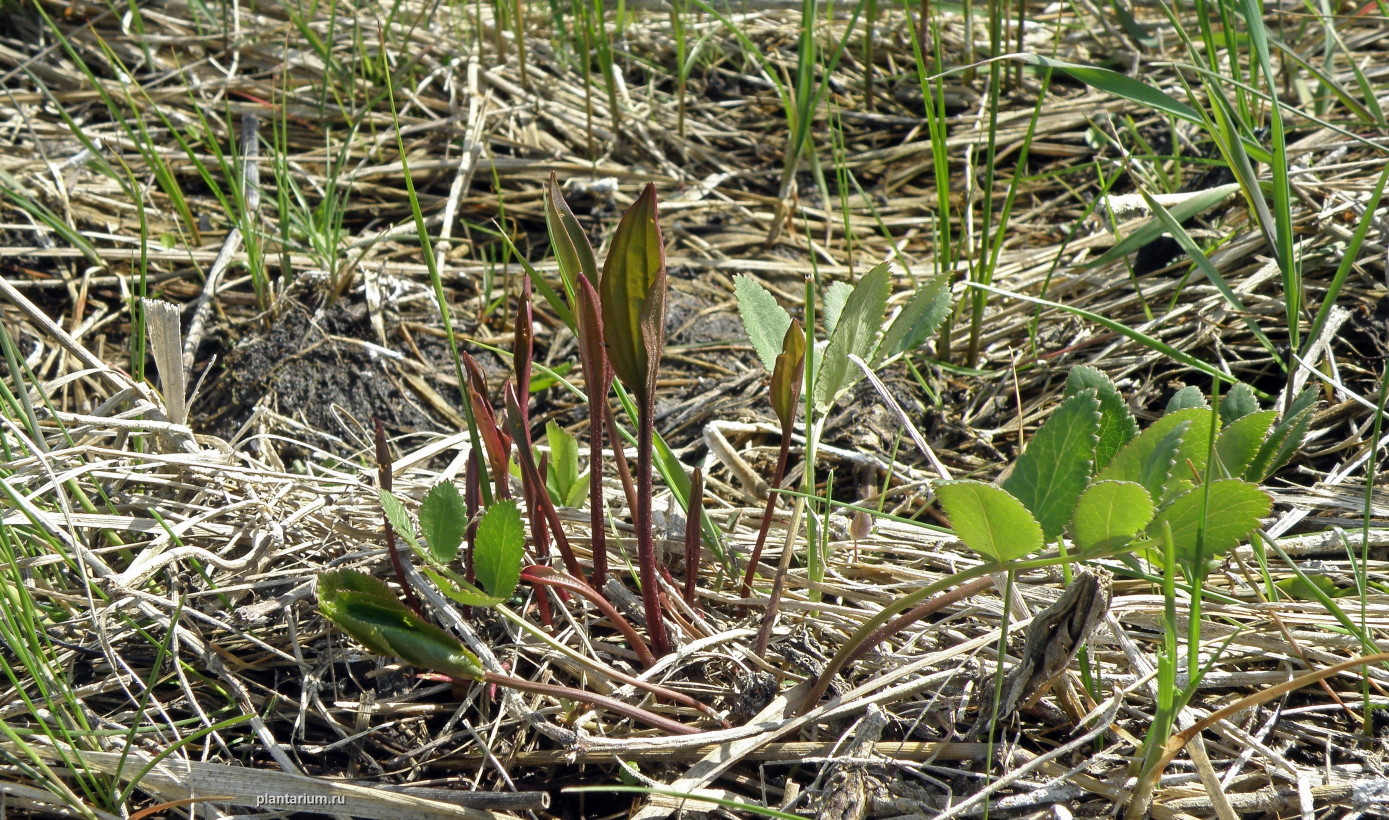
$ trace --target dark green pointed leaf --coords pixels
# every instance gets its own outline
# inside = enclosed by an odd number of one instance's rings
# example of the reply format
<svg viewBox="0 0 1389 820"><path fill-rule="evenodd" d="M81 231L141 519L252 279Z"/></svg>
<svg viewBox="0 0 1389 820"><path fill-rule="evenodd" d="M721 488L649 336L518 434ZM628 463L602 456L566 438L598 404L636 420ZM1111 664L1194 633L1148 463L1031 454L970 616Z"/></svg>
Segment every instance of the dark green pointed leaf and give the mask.
<svg viewBox="0 0 1389 820"><path fill-rule="evenodd" d="M591 280L597 277L598 269L593 249L584 231L565 200L558 184L556 174L551 172L545 194L545 212L547 229L552 249L557 261L560 275L571 304L574 300L579 275L587 276Z"/></svg>
<svg viewBox="0 0 1389 820"><path fill-rule="evenodd" d="M1194 487L1175 497L1171 503L1158 512L1153 522L1153 529L1160 532L1164 523L1170 527L1177 557L1196 578L1205 574L1206 562L1219 557L1251 535L1271 509L1271 498L1255 485L1238 479L1224 479L1210 482L1208 499L1206 486Z"/></svg>
<svg viewBox="0 0 1389 820"><path fill-rule="evenodd" d="M427 548L434 560L440 563L448 563L455 559L467 529L467 515L466 506L456 486L451 482L446 481L433 486L422 501L419 512L420 530L425 539Z"/></svg>
<svg viewBox="0 0 1389 820"><path fill-rule="evenodd" d="M1044 540L1048 542L1055 540L1071 517L1076 501L1086 487L1092 466L1100 418L1099 401L1094 391L1085 390L1065 400L1038 430L1001 487L1026 506L1041 526Z"/></svg>
<svg viewBox="0 0 1389 820"><path fill-rule="evenodd" d="M1245 471L1252 462L1266 438L1277 414L1270 410L1247 414L1232 422L1221 431L1216 443L1216 453L1221 470L1218 477L1245 477Z"/></svg>
<svg viewBox="0 0 1389 820"><path fill-rule="evenodd" d="M503 500L495 503L485 511L478 525L475 541L474 570L480 585L490 595L504 599L510 597L519 581L524 551L525 536L519 508L513 500Z"/></svg>
<svg viewBox="0 0 1389 820"><path fill-rule="evenodd" d="M1220 412L1223 425L1228 425L1241 418L1260 409L1259 402L1252 389L1244 383L1240 383L1233 386L1221 401Z"/></svg>
<svg viewBox="0 0 1389 820"><path fill-rule="evenodd" d="M917 349L924 344L950 314L953 305L951 287L954 279L953 274L945 273L935 277L919 288L898 314L887 329L875 360L880 361L904 352Z"/></svg>
<svg viewBox="0 0 1389 820"><path fill-rule="evenodd" d="M791 323L791 316L756 278L748 274L739 274L734 277L736 299L744 327L750 341L766 369L770 372L775 366L777 357L782 348L782 341Z"/></svg>
<svg viewBox="0 0 1389 820"><path fill-rule="evenodd" d="M378 489L378 496L382 504L384 513L394 532L416 551L422 550L416 537L414 525L402 502L393 494L386 490Z"/></svg>
<svg viewBox="0 0 1389 820"><path fill-rule="evenodd" d="M862 377L862 371L851 361L850 356L855 355L867 362L876 348L878 335L881 331L890 285L890 268L887 262L872 269L862 277L849 296L819 363L814 394L817 407L825 411L846 391Z"/></svg>
<svg viewBox="0 0 1389 820"><path fill-rule="evenodd" d="M1099 481L1088 487L1078 500L1071 524L1071 532L1077 550L1081 553L1119 548L1133 540L1151 521L1155 510L1151 495L1143 486L1133 482Z"/></svg>
<svg viewBox="0 0 1389 820"><path fill-rule="evenodd" d="M1100 402L1100 421L1094 459L1094 471L1105 467L1124 444L1128 443L1138 432L1138 426L1126 403L1109 377L1097 368L1087 365L1078 365L1069 372L1065 393L1068 398L1086 389L1095 389Z"/></svg>
<svg viewBox="0 0 1389 820"><path fill-rule="evenodd" d="M320 575L317 589L321 612L375 654L398 657L408 663L462 679L481 680L484 674L480 662L458 639L422 619L403 605L383 583L350 570L340 570Z"/></svg>
<svg viewBox="0 0 1389 820"><path fill-rule="evenodd" d="M1164 411L1164 415L1170 414L1177 411L1194 408L1208 408L1209 406L1204 395L1200 389L1194 386L1185 386L1179 390L1171 397Z"/></svg>
<svg viewBox="0 0 1389 820"><path fill-rule="evenodd" d="M1252 481L1262 483L1288 461L1301 447L1311 422L1315 409L1311 401L1302 402L1301 397L1294 404L1294 413L1285 417L1263 442L1258 452L1245 470L1245 477Z"/></svg>
<svg viewBox="0 0 1389 820"><path fill-rule="evenodd" d="M666 297L666 276L664 252L658 218L655 188L650 183L624 215L613 238L598 287L607 352L614 372L642 402L650 396L664 341L664 320Z"/></svg>
<svg viewBox="0 0 1389 820"><path fill-rule="evenodd" d="M803 384L806 343L805 335L798 320L793 320L784 335L781 352L776 357L771 380L771 404L785 434L793 428Z"/></svg>
<svg viewBox="0 0 1389 820"><path fill-rule="evenodd" d="M845 305L850 295L853 291L853 286L845 282L837 281L831 283L825 290L823 296L823 325L827 336L832 333L837 325Z"/></svg>
<svg viewBox="0 0 1389 820"><path fill-rule="evenodd" d="M1001 563L1025 556L1041 549L1044 544L1041 527L1022 503L1001 488L975 481L963 480L937 484L937 497L957 536L970 548Z"/></svg>

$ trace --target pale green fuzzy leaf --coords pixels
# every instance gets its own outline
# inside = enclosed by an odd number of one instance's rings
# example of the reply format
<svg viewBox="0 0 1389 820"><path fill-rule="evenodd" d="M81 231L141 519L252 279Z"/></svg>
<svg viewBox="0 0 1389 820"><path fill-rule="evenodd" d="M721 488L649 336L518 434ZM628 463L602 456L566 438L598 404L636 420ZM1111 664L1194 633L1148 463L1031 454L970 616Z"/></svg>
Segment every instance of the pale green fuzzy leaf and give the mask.
<svg viewBox="0 0 1389 820"><path fill-rule="evenodd" d="M773 370L777 355L781 352L783 339L791 322L790 314L778 303L770 292L754 277L748 274L739 274L734 277L736 302L748 337L764 366L769 371Z"/></svg>
<svg viewBox="0 0 1389 820"><path fill-rule="evenodd" d="M837 325L845 304L853 290L852 286L844 282L833 282L825 290L823 296L823 322L826 334L831 334Z"/></svg>
<svg viewBox="0 0 1389 820"><path fill-rule="evenodd" d="M388 491L379 489L378 496L382 504L385 515L395 533L404 540L416 551L422 551L416 536L414 524L400 499Z"/></svg>
<svg viewBox="0 0 1389 820"><path fill-rule="evenodd" d="M953 306L951 287L954 275L946 273L935 277L919 288L894 319L885 334L876 357L879 361L907 351L914 350L923 345L949 315Z"/></svg>
<svg viewBox="0 0 1389 820"><path fill-rule="evenodd" d="M861 371L849 357L854 354L867 362L876 346L878 335L881 330L890 286L890 268L886 262L871 270L862 277L845 303L843 311L820 360L815 385L816 407L826 410L863 375Z"/></svg>

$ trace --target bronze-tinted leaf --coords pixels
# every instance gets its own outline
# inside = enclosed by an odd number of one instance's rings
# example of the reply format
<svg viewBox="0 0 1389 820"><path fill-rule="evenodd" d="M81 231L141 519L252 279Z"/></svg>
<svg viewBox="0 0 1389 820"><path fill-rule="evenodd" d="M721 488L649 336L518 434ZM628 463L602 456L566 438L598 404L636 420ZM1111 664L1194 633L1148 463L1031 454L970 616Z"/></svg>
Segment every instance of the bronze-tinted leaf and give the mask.
<svg viewBox="0 0 1389 820"><path fill-rule="evenodd" d="M552 171L546 188L545 203L546 224L552 249L557 261L562 281L572 304L576 294L578 278L583 275L591 280L599 275L596 258L588 238L564 198L555 175Z"/></svg>
<svg viewBox="0 0 1389 820"><path fill-rule="evenodd" d="M784 337L781 352L776 358L771 381L771 401L773 409L782 425L783 434L789 432L794 423L803 383L806 347L805 334L798 320L793 320Z"/></svg>
<svg viewBox="0 0 1389 820"><path fill-rule="evenodd" d="M613 238L599 284L602 318L609 359L615 373L634 393L643 398L651 394L655 365L663 349L666 281L664 252L658 220L655 187L649 184L624 215Z"/></svg>

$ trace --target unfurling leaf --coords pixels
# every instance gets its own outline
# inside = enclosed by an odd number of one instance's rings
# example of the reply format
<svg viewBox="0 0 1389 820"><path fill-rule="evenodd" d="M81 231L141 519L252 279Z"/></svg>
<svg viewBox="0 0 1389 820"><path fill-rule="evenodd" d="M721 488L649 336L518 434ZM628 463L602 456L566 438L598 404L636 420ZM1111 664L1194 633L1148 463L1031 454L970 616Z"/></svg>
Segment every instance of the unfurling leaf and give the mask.
<svg viewBox="0 0 1389 820"><path fill-rule="evenodd" d="M457 488L452 482L444 481L431 488L422 501L419 511L419 524L429 552L435 561L446 564L454 560L466 532L468 515L463 499Z"/></svg>
<svg viewBox="0 0 1389 820"><path fill-rule="evenodd" d="M582 275L592 279L598 275L596 260L591 244L575 216L565 200L558 184L556 174L551 172L545 192L545 211L547 230L551 245L570 304L574 303L577 287L578 277Z"/></svg>
<svg viewBox="0 0 1389 820"><path fill-rule="evenodd" d="M1044 540L1049 542L1055 539L1070 520L1077 500L1085 489L1091 472L1100 418L1099 401L1094 390L1085 390L1066 399L1038 430L1028 447L1018 459L1012 473L1000 486L1029 508L1041 526Z"/></svg>
<svg viewBox="0 0 1389 820"><path fill-rule="evenodd" d="M644 402L653 394L657 367L664 347L664 323L667 285L664 252L658 220L655 186L650 183L624 215L613 238L598 287L608 356L615 374Z"/></svg>
<svg viewBox="0 0 1389 820"><path fill-rule="evenodd" d="M778 354L783 348L782 341L791 323L791 316L775 299L769 291L754 277L748 274L739 274L734 277L736 299L744 327L750 341L766 369L774 370Z"/></svg>
<svg viewBox="0 0 1389 820"><path fill-rule="evenodd" d="M320 575L317 587L320 611L345 632L376 654L398 657L411 664L446 674L459 679L482 680L484 671L476 656L467 650L456 637L425 621L405 607L384 583L370 576L351 570L339 570Z"/></svg>
<svg viewBox="0 0 1389 820"><path fill-rule="evenodd" d="M1118 548L1130 542L1148 525L1154 514L1154 506L1152 498L1143 486L1134 482L1098 481L1089 486L1078 500L1071 524L1071 533L1077 550L1083 553Z"/></svg>
<svg viewBox="0 0 1389 820"><path fill-rule="evenodd" d="M771 401L773 409L781 424L783 433L788 433L793 427L803 383L806 346L805 334L798 320L791 323L784 335L781 351L776 357L771 382Z"/></svg>
<svg viewBox="0 0 1389 820"><path fill-rule="evenodd" d="M1004 490L978 481L965 480L941 483L937 487L937 496L956 534L966 545L985 556L1003 562L1019 558L1041 549L1044 544L1041 527L1022 503Z"/></svg>

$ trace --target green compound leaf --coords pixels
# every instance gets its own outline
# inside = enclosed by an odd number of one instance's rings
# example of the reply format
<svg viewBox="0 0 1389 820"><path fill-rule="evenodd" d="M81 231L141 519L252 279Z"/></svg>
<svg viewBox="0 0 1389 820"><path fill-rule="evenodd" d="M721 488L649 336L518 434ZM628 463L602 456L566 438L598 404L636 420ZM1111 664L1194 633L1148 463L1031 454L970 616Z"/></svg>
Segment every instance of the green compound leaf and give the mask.
<svg viewBox="0 0 1389 820"><path fill-rule="evenodd" d="M443 673L459 679L482 680L484 674L480 661L460 641L441 629L426 622L403 605L382 581L351 570L339 570L320 575L317 587L320 611L345 632L376 654L398 657L411 664Z"/></svg>
<svg viewBox="0 0 1389 820"><path fill-rule="evenodd" d="M474 571L481 586L490 596L505 599L510 597L519 581L524 551L525 536L519 508L514 500L502 500L488 507L479 522L475 542Z"/></svg>
<svg viewBox="0 0 1389 820"><path fill-rule="evenodd" d="M1233 386L1221 401L1220 412L1223 425L1228 425L1241 418L1260 409L1259 402L1252 389L1246 384L1240 383Z"/></svg>
<svg viewBox="0 0 1389 820"><path fill-rule="evenodd" d="M876 357L878 361L921 347L949 315L953 306L951 288L954 275L947 273L935 277L918 289L892 322L885 334Z"/></svg>
<svg viewBox="0 0 1389 820"><path fill-rule="evenodd" d="M1073 368L1068 376L1065 394L1069 397L1087 389L1096 390L1100 403L1100 419L1094 457L1094 470L1103 469L1124 444L1128 443L1138 433L1138 426L1126 403L1109 377L1097 368L1087 365L1080 365Z"/></svg>
<svg viewBox="0 0 1389 820"><path fill-rule="evenodd" d="M1170 526L1177 557L1195 578L1205 575L1207 561L1217 558L1250 536L1269 512L1272 504L1270 496L1255 485L1238 479L1223 479L1209 483L1209 498L1206 486L1198 486L1180 494L1168 505L1156 514L1152 529L1160 532L1164 523Z"/></svg>
<svg viewBox="0 0 1389 820"><path fill-rule="evenodd" d="M766 369L770 371L774 369L778 353L782 350L783 339L791 323L791 316L756 278L748 274L739 274L734 277L736 299L744 327L749 339Z"/></svg>
<svg viewBox="0 0 1389 820"><path fill-rule="evenodd" d="M1071 524L1071 533L1077 550L1082 553L1115 549L1132 541L1151 521L1155 511L1152 497L1142 485L1133 482L1099 481L1088 487L1078 500Z"/></svg>
<svg viewBox="0 0 1389 820"><path fill-rule="evenodd" d="M444 481L431 488L422 501L419 511L420 530L425 539L429 553L436 562L445 564L453 561L463 540L467 526L467 515L466 506L457 488L452 482Z"/></svg>
<svg viewBox="0 0 1389 820"><path fill-rule="evenodd" d="M1085 390L1065 400L1038 430L1029 446L1018 459L1010 476L1002 484L1002 488L1025 505L1040 524L1045 542L1055 540L1071 517L1077 500L1086 487L1093 462L1100 416L1098 399L1094 390Z"/></svg>
<svg viewBox="0 0 1389 820"><path fill-rule="evenodd" d="M970 548L1001 563L1025 556L1041 549L1044 545L1041 527L1022 503L1001 488L971 480L943 482L937 486L937 496L957 536Z"/></svg>
<svg viewBox="0 0 1389 820"><path fill-rule="evenodd" d="M849 359L852 354L868 362L876 347L878 335L881 329L890 286L890 268L887 262L875 267L862 277L849 296L819 364L814 395L816 406L823 411L829 409L840 396L861 378L863 372Z"/></svg>
<svg viewBox="0 0 1389 820"><path fill-rule="evenodd" d="M1247 414L1233 421L1220 432L1215 449L1220 471L1219 477L1245 477L1245 471L1253 461L1273 424L1277 414L1270 410Z"/></svg>

